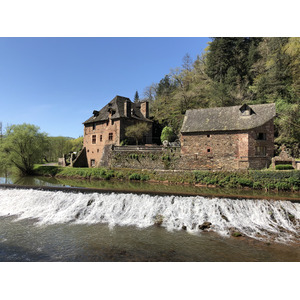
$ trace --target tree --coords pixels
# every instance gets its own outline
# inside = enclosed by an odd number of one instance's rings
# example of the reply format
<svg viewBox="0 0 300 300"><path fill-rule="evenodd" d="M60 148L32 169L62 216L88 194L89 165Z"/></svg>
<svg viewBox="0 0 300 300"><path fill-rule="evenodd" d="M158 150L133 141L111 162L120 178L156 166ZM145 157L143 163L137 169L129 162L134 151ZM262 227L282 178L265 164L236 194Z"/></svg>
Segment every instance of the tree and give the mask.
<svg viewBox="0 0 300 300"><path fill-rule="evenodd" d="M135 93L134 99L134 103L138 103L139 101L139 95L137 90Z"/></svg>
<svg viewBox="0 0 300 300"><path fill-rule="evenodd" d="M161 142L165 141L166 139L169 142L173 140L175 135L171 127L165 126L162 131L161 136Z"/></svg>
<svg viewBox="0 0 300 300"><path fill-rule="evenodd" d="M134 125L129 126L125 129L125 133L126 137L135 139L136 143L137 146L140 139L141 140L145 134L146 135L150 130L150 126L148 123L142 122L144 123L138 123Z"/></svg>
<svg viewBox="0 0 300 300"><path fill-rule="evenodd" d="M25 124L19 125L12 125L6 128L6 133L2 143L0 147L1 157L1 162L15 166L20 171L22 175L29 175L33 173L34 164L41 162L44 155L48 148L48 141L47 134L39 132L39 127L29 124Z"/></svg>

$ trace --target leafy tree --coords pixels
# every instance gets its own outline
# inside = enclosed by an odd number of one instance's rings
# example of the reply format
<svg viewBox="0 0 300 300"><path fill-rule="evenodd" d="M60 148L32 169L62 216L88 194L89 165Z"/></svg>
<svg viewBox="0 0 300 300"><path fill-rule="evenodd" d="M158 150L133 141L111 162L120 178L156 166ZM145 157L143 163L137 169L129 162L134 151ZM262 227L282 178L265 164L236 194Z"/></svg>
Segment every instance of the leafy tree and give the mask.
<svg viewBox="0 0 300 300"><path fill-rule="evenodd" d="M135 139L135 140L137 146L140 139L141 140L145 134L146 135L150 130L150 125L144 122L142 123L138 123L134 125L129 126L125 129L125 133L126 137Z"/></svg>
<svg viewBox="0 0 300 300"><path fill-rule="evenodd" d="M137 90L135 93L134 99L134 103L138 103L139 101L139 95Z"/></svg>
<svg viewBox="0 0 300 300"><path fill-rule="evenodd" d="M1 162L6 164L15 166L20 171L22 175L28 175L33 174L33 168L35 163L41 162L46 151L49 145L48 141L47 134L39 132L39 127L29 124L25 124L19 125L12 125L6 128L6 132L5 137L2 142L0 147L1 157Z"/></svg>
<svg viewBox="0 0 300 300"><path fill-rule="evenodd" d="M174 134L174 133L171 127L165 126L162 131L161 136L161 142L165 141L166 139L169 142L173 140L175 135Z"/></svg>

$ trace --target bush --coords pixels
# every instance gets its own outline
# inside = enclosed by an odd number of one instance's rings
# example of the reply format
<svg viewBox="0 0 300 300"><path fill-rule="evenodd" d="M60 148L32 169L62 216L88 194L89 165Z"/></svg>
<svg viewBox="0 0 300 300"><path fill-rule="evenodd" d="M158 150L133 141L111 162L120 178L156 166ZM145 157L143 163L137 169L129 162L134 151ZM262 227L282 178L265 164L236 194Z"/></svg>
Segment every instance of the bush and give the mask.
<svg viewBox="0 0 300 300"><path fill-rule="evenodd" d="M134 173L130 175L129 178L131 180L141 180L141 178L140 174L136 173Z"/></svg>
<svg viewBox="0 0 300 300"><path fill-rule="evenodd" d="M165 126L162 131L160 139L161 139L161 143L162 142L166 140L169 141L167 142L173 141L174 137L175 136L173 131L171 127Z"/></svg>
<svg viewBox="0 0 300 300"><path fill-rule="evenodd" d="M275 168L277 170L291 170L295 168L291 165L276 165Z"/></svg>

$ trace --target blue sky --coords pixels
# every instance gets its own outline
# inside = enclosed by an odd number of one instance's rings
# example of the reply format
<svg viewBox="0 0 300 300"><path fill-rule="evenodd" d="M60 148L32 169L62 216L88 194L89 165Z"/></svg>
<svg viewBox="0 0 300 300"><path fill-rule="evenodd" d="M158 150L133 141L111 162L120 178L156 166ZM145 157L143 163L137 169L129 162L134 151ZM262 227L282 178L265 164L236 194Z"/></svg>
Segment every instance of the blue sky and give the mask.
<svg viewBox="0 0 300 300"><path fill-rule="evenodd" d="M83 135L83 122L90 117L94 109L99 110L116 95L128 97L132 100L137 89L141 98L142 98L144 88L160 80L174 68L181 66L183 57L187 52L194 59L206 48L210 38L89 38L0 38L0 123L2 120L3 127L13 124L31 123L36 125L51 136L69 136L74 138Z"/></svg>

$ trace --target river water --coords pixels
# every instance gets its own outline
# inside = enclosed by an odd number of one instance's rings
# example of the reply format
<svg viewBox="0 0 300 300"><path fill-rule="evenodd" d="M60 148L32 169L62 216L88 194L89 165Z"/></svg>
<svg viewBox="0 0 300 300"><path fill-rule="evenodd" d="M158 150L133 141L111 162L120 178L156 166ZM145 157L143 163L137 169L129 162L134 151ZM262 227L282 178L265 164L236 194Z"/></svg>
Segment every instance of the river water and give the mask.
<svg viewBox="0 0 300 300"><path fill-rule="evenodd" d="M274 200L237 199L197 196L154 195L116 192L104 193L87 193L63 191L47 191L43 190L0 188L0 261L300 261L300 203L288 201ZM45 181L41 178L31 178L31 185L34 180L36 185L55 185L56 183ZM211 227L203 230L198 228L205 222L211 222ZM1 182L15 183L15 181L1 178ZM242 235L237 237L232 237L233 231Z"/></svg>

